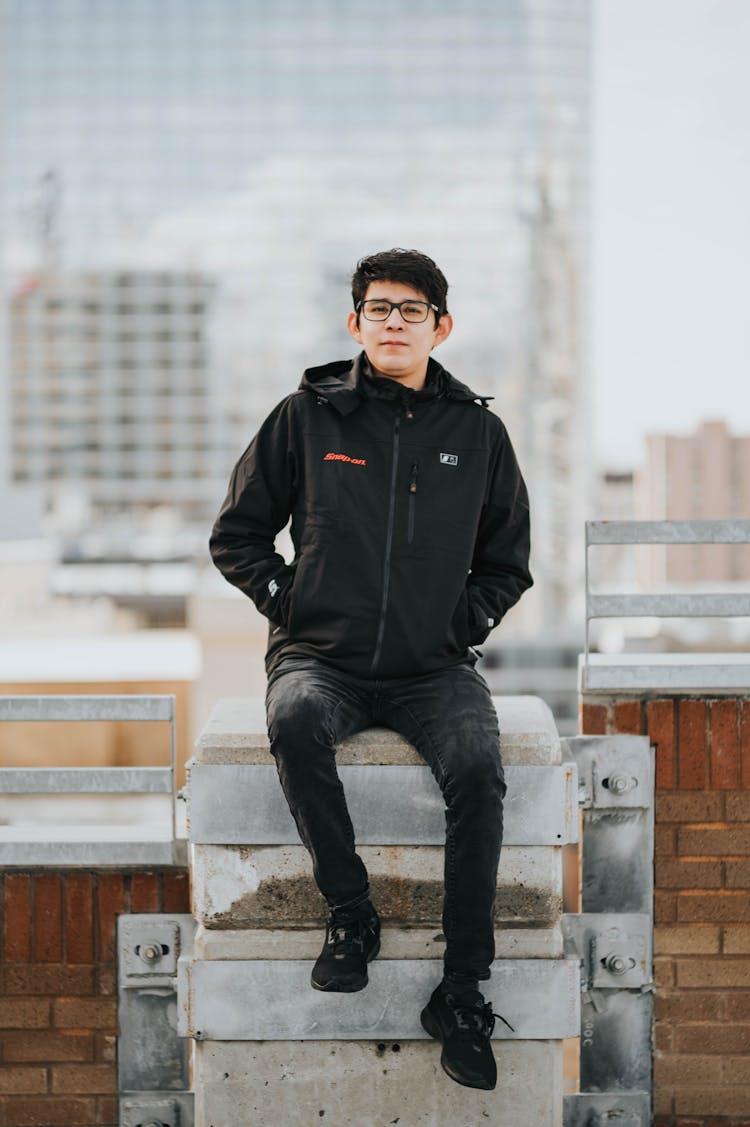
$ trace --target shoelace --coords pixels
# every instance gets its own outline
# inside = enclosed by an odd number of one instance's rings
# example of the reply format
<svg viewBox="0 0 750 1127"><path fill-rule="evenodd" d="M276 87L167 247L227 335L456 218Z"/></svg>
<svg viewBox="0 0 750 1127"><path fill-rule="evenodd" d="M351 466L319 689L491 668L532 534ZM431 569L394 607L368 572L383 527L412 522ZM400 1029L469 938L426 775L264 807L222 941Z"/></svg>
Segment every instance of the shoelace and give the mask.
<svg viewBox="0 0 750 1127"><path fill-rule="evenodd" d="M328 944L332 946L335 957L342 957L357 950L361 952L364 948L363 925L362 921L352 921L343 924L331 925Z"/></svg>
<svg viewBox="0 0 750 1127"><path fill-rule="evenodd" d="M457 1027L464 1037L473 1038L477 1036L484 1038L490 1038L494 1030L496 1018L502 1021L512 1033L516 1031L502 1015L493 1012L491 1003L478 1004L463 1003L453 996L447 996L446 1000L455 1013Z"/></svg>

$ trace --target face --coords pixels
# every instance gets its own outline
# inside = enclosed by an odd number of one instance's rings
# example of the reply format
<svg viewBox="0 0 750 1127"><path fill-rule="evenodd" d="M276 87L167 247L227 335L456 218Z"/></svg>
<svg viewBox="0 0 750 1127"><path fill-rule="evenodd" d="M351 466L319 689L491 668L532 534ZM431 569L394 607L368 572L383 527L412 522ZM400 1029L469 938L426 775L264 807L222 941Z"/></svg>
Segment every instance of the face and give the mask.
<svg viewBox="0 0 750 1127"><path fill-rule="evenodd" d="M348 328L351 335L363 348L373 368L378 374L386 376L413 388L419 388L423 385L431 350L448 337L452 328L452 318L446 313L435 326L434 313L431 309L425 322L419 323L408 323L404 321L399 310L393 308L386 321L369 321L361 314L357 325L357 314L349 313ZM428 301L424 294L403 283L380 281L370 283L365 296L366 300L382 298L394 302L413 300Z"/></svg>

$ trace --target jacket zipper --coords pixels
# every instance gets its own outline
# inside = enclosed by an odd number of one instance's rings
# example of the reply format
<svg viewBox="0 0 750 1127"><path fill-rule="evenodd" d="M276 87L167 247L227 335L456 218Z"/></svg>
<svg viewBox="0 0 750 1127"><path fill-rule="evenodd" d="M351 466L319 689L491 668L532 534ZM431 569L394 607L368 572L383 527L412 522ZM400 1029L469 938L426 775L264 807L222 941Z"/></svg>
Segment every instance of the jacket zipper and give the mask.
<svg viewBox="0 0 750 1127"><path fill-rule="evenodd" d="M384 561L382 600L375 648L371 666L371 672L375 671L380 659L384 637L385 619L389 592L390 570L396 495L396 482L398 462L399 440L399 435L401 416L399 411L395 417L393 437L392 466L388 520Z"/></svg>
<svg viewBox="0 0 750 1127"><path fill-rule="evenodd" d="M408 545L413 542L415 522L416 496L417 492L418 465L415 461L411 468L409 491L408 526Z"/></svg>

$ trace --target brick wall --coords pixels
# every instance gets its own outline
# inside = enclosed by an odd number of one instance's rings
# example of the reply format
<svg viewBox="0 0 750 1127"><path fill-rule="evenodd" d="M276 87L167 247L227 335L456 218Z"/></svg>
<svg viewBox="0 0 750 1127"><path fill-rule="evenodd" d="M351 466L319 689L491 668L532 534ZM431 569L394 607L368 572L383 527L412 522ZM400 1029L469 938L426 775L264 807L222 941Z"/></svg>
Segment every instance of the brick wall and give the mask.
<svg viewBox="0 0 750 1127"><path fill-rule="evenodd" d="M26 872L6 870L0 877L0 1123L5 1127L90 1127L117 1124L116 1040L117 1032L116 919L121 912L189 912L188 880L186 871L62 871L46 869Z"/></svg>
<svg viewBox="0 0 750 1127"><path fill-rule="evenodd" d="M654 1077L655 1127L750 1127L750 699L683 697L640 700L596 695L584 697L581 708L581 731L586 734L647 733L656 750L655 931L656 1015Z"/></svg>

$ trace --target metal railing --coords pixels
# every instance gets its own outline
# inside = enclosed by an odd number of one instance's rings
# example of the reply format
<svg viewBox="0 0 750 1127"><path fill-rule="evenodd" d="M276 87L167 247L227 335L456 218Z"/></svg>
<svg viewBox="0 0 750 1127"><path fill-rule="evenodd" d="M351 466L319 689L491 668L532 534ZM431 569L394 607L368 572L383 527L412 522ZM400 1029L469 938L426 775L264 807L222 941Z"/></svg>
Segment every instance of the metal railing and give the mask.
<svg viewBox="0 0 750 1127"><path fill-rule="evenodd" d="M586 521L585 594L586 613L583 688L589 687L591 663L590 658L590 626L593 619L623 617L750 617L750 592L711 593L707 592L600 594L591 592L589 551L592 546L609 545L645 545L750 544L750 520Z"/></svg>
<svg viewBox="0 0 750 1127"><path fill-rule="evenodd" d="M103 834L104 841L60 840L32 841L24 838L22 830L0 826L0 863L8 865L60 863L69 864L179 864L175 801L176 715L174 695L23 695L0 697L0 722L129 722L133 721L168 722L170 726L170 763L168 767L0 767L0 795L108 795L127 796L160 794L170 796L170 840L150 842L131 830L119 838L110 832ZM61 828L49 826L49 833Z"/></svg>

